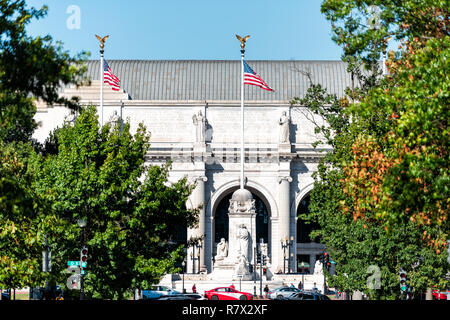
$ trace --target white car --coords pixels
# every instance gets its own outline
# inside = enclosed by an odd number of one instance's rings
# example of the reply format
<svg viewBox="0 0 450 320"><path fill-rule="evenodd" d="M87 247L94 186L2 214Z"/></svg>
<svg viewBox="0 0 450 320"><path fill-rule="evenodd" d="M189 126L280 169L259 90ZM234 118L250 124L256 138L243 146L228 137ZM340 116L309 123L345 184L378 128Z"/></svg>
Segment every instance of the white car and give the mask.
<svg viewBox="0 0 450 320"><path fill-rule="evenodd" d="M282 298L287 297L293 294L294 293L301 292L303 291L299 289L294 287L282 287L272 290L269 291L267 297L270 299Z"/></svg>
<svg viewBox="0 0 450 320"><path fill-rule="evenodd" d="M156 299L162 296L175 295L181 294L181 293L166 286L154 285L156 286L152 286L147 289L142 291L142 295L144 299Z"/></svg>

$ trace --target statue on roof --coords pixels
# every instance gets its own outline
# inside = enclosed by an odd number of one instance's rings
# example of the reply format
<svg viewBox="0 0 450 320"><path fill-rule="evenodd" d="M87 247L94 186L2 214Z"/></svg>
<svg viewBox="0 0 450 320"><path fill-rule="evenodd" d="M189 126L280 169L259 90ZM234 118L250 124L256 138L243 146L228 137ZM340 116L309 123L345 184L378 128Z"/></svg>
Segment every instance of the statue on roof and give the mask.
<svg viewBox="0 0 450 320"><path fill-rule="evenodd" d="M248 39L249 37L250 39L250 35L248 35L243 38L238 35L236 35L236 37L241 43L241 50L243 51L245 47L245 43Z"/></svg>
<svg viewBox="0 0 450 320"><path fill-rule="evenodd" d="M193 120L193 122L196 127L196 142L199 143L205 143L205 133L206 123L206 119L202 114L201 109L196 116L195 113L192 118Z"/></svg>
<svg viewBox="0 0 450 320"><path fill-rule="evenodd" d="M109 35L108 35L104 37L103 38L97 35L95 35L96 37L100 42L100 48L102 52L104 49L104 45L105 41L109 38Z"/></svg>
<svg viewBox="0 0 450 320"><path fill-rule="evenodd" d="M280 133L279 142L282 143L288 143L289 141L289 133L290 119L285 110L279 120L280 129Z"/></svg>

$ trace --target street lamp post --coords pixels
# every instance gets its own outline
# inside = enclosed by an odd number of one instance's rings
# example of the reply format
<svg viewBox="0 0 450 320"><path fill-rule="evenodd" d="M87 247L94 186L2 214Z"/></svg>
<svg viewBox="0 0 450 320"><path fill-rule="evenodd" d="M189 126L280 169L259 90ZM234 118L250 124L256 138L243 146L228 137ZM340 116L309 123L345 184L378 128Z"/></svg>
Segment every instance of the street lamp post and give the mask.
<svg viewBox="0 0 450 320"><path fill-rule="evenodd" d="M193 253L194 252L190 252L190 256L192 261L192 272L194 275L195 271L195 261L196 259Z"/></svg>
<svg viewBox="0 0 450 320"><path fill-rule="evenodd" d="M186 293L184 282L185 264L186 265L185 261L183 259L182 264L182 290L183 294Z"/></svg>
<svg viewBox="0 0 450 320"><path fill-rule="evenodd" d="M192 247L192 252L191 250L190 255L192 262L192 272L193 274L198 273L200 273L201 266L200 263L201 263L200 258L202 246L202 241L200 238L199 240L193 241L189 247ZM198 269L196 273L195 269L195 261L197 261L198 259ZM198 252L196 252L196 247L198 250Z"/></svg>
<svg viewBox="0 0 450 320"><path fill-rule="evenodd" d="M280 240L284 255L283 260L283 272L286 273L286 261L287 259L289 264L289 258L290 248L293 244L293 237L292 235L289 241L289 238L287 237L284 239L280 239ZM288 250L288 255L287 257L286 250L287 248ZM288 265L288 269L290 270L290 268ZM290 274L290 271L289 272Z"/></svg>
<svg viewBox="0 0 450 320"><path fill-rule="evenodd" d="M78 226L81 228L82 232L82 237L81 241L82 247L81 251L85 247L86 243L85 226L86 228L87 223L85 219L79 219L78 222ZM80 278L80 300L84 300L84 279L83 264L81 260L80 263L80 267L81 271Z"/></svg>
<svg viewBox="0 0 450 320"><path fill-rule="evenodd" d="M197 255L198 263L198 272L196 273L200 273L201 269L201 263L200 259L201 255L202 243L200 239L197 245L198 251Z"/></svg>
<svg viewBox="0 0 450 320"><path fill-rule="evenodd" d="M302 270L302 291L304 288L304 263L302 260L301 264Z"/></svg>
<svg viewBox="0 0 450 320"><path fill-rule="evenodd" d="M294 272L292 270L292 261L294 261L294 254L292 253L290 253L289 268L288 266L289 273L290 273Z"/></svg>

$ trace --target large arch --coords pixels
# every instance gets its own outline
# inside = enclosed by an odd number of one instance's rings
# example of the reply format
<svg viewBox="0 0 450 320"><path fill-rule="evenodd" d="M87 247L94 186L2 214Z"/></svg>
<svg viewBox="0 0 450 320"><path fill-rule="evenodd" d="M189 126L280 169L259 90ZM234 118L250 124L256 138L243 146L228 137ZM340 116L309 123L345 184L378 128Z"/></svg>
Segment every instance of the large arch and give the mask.
<svg viewBox="0 0 450 320"><path fill-rule="evenodd" d="M267 203L266 204L269 210L270 217L273 219L278 218L278 207L274 197L273 196L270 191L261 184L256 182L250 179L246 184L246 188L254 194L258 195L260 198L264 198ZM235 179L223 184L218 188L216 190L208 200L207 204L211 209L212 217L218 203L224 198L231 189L232 193L240 187L240 179Z"/></svg>
<svg viewBox="0 0 450 320"><path fill-rule="evenodd" d="M208 206L211 211L211 223L210 227L211 237L211 252L214 253L215 246L217 241L216 236L216 226L215 228L216 215L218 208L223 201L227 201L231 196L240 186L240 180L234 180L224 184L215 191L208 202ZM260 184L249 180L245 187L255 196L255 200L260 199L267 211L267 234L265 238L268 244L268 250L271 250L272 231L273 227L271 222L274 215L278 215L276 203L269 191ZM257 217L258 218L264 218L262 217ZM227 228L226 232L228 232ZM258 243L259 239L257 239Z"/></svg>

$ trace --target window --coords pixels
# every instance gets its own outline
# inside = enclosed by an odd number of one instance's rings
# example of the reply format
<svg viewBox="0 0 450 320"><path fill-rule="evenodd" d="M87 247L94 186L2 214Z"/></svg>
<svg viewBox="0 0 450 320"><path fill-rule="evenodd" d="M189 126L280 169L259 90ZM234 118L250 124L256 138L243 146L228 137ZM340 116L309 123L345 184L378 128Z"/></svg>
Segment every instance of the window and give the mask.
<svg viewBox="0 0 450 320"><path fill-rule="evenodd" d="M304 243L319 242L319 239L311 240L310 235L311 231L319 229L319 225L315 222L305 221L300 218L297 221L297 243ZM310 197L308 194L300 203L297 209L297 217L301 214L309 215L309 209Z"/></svg>

